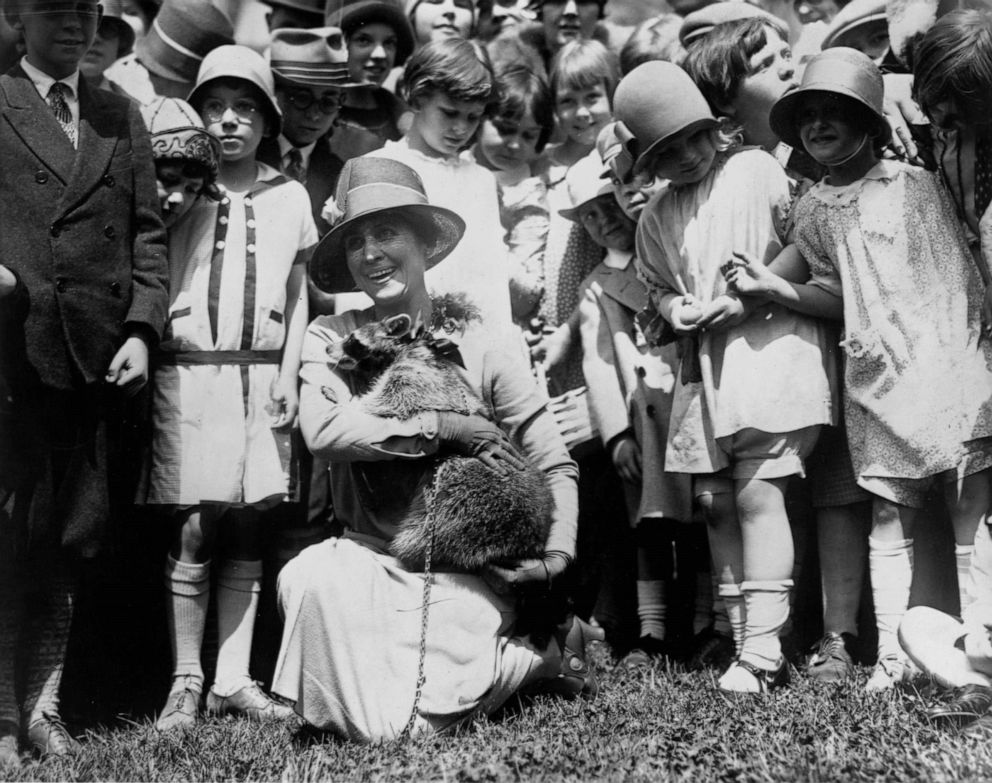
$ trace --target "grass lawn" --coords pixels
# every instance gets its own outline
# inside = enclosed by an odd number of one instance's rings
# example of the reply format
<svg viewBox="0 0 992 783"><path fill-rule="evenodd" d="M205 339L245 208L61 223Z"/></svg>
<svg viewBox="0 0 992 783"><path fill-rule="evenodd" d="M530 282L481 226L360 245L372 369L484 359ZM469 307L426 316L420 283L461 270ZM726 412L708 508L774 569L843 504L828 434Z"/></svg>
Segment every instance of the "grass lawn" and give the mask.
<svg viewBox="0 0 992 783"><path fill-rule="evenodd" d="M861 692L868 670L862 670L856 683L828 689L815 689L800 675L792 687L765 698L728 698L715 692L715 672L691 673L663 666L635 673L612 667L604 651L595 650L592 657L600 664L602 692L594 703L541 699L497 719L480 722L462 734L400 744L360 747L329 738L315 739L289 727L255 725L233 719L208 719L192 734L158 735L147 718L87 732L81 753L73 759L29 763L8 780L121 780L172 781L273 780L277 781L394 780L507 781L514 780L777 780L992 780L992 746L933 728L922 713L926 703L910 692L868 697Z"/></svg>

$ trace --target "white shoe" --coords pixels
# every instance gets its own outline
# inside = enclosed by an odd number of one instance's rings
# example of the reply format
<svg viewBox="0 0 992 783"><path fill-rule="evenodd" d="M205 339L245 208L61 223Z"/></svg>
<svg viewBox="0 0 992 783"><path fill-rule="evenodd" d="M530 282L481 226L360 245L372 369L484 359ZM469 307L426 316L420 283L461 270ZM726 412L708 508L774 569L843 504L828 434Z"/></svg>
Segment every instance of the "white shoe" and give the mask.
<svg viewBox="0 0 992 783"><path fill-rule="evenodd" d="M868 680L865 688L866 692L879 692L892 689L898 684L907 680L911 675L909 664L906 658L898 655L888 655L879 659L875 666L871 675Z"/></svg>

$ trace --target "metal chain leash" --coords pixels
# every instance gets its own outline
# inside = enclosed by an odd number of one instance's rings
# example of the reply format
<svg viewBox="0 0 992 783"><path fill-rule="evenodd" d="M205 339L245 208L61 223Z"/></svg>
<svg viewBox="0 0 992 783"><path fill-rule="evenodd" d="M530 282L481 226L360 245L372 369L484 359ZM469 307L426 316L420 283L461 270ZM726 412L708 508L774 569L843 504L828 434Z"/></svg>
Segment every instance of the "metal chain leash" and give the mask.
<svg viewBox="0 0 992 783"><path fill-rule="evenodd" d="M431 564L435 533L435 520L432 509L441 470L437 469L435 473L434 480L430 489L425 489L425 506L427 510L425 521L428 527L428 536L424 562L424 583L422 596L421 619L421 629L419 649L418 671L415 695L409 718L400 736L400 740L406 740L411 738L419 711L419 706L425 681L425 665L427 646L427 634L429 615L429 608L433 579Z"/></svg>

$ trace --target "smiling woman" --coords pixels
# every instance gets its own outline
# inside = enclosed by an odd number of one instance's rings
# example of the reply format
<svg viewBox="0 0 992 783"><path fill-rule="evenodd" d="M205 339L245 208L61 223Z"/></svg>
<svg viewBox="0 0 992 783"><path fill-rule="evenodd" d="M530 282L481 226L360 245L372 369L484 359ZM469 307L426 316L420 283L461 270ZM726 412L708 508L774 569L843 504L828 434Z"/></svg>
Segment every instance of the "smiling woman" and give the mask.
<svg viewBox="0 0 992 783"><path fill-rule="evenodd" d="M430 204L417 173L398 161L367 157L347 162L335 197L342 215L317 248L310 268L315 285L332 294L356 285L374 300L371 309L317 318L309 327L303 350L301 427L310 450L330 461L335 512L346 527L344 536L310 547L284 568L279 577L279 600L287 621L273 686L310 724L365 742L453 729L476 716L491 713L521 687L546 681L571 696L594 690L594 679L584 660L584 629L564 622L552 639L539 645L517 633L516 590L546 591L571 562L575 542L576 470L525 368L487 345L486 335L464 330L442 336L460 340L450 369L491 415L423 410L407 418L370 414L363 406L355 377L328 357L356 329L396 315L415 323L434 323L434 305L424 282L424 272L449 256L464 232L464 222L453 211ZM489 564L474 573L425 573L409 570L386 552L418 498L397 480L384 487L371 481L377 476L430 476L434 456L443 453L473 456L512 472L519 468L518 449L546 478L555 502L551 526L541 558Z"/></svg>

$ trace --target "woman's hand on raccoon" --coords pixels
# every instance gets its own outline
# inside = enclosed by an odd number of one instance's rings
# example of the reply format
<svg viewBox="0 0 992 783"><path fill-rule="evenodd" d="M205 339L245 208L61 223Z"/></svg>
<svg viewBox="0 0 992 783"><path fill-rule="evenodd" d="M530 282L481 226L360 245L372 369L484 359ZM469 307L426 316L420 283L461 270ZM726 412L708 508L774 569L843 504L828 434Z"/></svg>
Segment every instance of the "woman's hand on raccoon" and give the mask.
<svg viewBox="0 0 992 783"><path fill-rule="evenodd" d="M500 564L487 564L483 570L482 575L487 584L498 593L504 594L514 590L540 588L549 589L553 581L562 575L573 559L564 552L553 550L547 552L540 558L536 558L505 562Z"/></svg>
<svg viewBox="0 0 992 783"><path fill-rule="evenodd" d="M474 414L467 415L449 411L440 411L438 415L438 439L460 454L477 458L490 468L504 472L512 470L524 470L526 464L516 451L505 434L498 426L481 416Z"/></svg>

